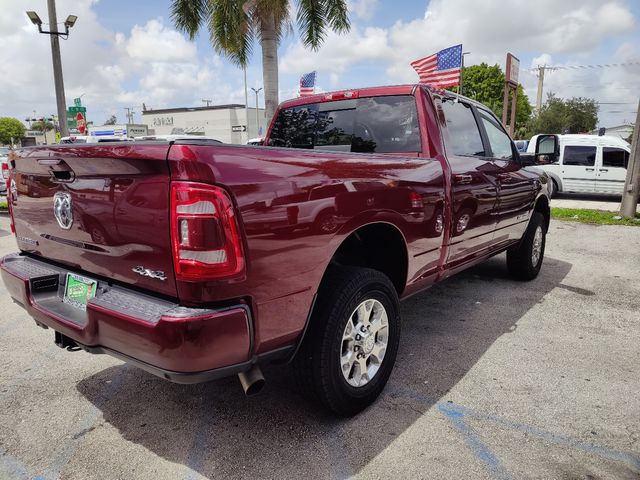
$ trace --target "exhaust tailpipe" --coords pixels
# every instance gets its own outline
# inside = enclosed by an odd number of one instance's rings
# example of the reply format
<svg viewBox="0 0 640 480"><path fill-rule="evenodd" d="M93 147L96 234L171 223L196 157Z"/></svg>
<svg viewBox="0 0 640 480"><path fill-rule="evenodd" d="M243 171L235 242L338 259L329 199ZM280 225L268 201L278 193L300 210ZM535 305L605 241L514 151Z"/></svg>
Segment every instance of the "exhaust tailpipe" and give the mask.
<svg viewBox="0 0 640 480"><path fill-rule="evenodd" d="M263 375L259 366L255 365L247 372L239 372L238 377L245 393L248 397L256 394L260 392L264 386L265 382Z"/></svg>

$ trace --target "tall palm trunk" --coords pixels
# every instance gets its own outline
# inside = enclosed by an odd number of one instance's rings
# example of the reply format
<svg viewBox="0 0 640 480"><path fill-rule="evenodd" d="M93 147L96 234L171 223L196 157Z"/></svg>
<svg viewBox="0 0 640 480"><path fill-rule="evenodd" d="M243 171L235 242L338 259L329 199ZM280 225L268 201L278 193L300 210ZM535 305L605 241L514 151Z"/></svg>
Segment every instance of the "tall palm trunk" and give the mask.
<svg viewBox="0 0 640 480"><path fill-rule="evenodd" d="M263 132L266 133L266 128L271 120L279 103L278 98L279 87L278 86L278 54L277 49L278 45L275 21L273 15L267 15L260 23L261 33L262 58L265 106L265 123Z"/></svg>

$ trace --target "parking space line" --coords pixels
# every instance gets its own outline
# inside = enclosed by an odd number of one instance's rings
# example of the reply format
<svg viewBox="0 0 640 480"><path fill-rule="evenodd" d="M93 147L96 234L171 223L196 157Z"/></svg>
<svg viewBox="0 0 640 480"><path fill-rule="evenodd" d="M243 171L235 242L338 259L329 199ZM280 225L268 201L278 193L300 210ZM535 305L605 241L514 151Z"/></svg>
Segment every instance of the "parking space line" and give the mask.
<svg viewBox="0 0 640 480"><path fill-rule="evenodd" d="M490 450L474 433L472 429L463 420L464 414L461 410L454 407L450 404L438 403L438 409L453 425L463 436L467 444L478 460L482 462L491 473L493 477L499 480L507 480L511 478L498 459Z"/></svg>
<svg viewBox="0 0 640 480"><path fill-rule="evenodd" d="M0 447L0 474L5 473L12 479L16 479L20 480L25 479L31 479L32 477L26 468L19 460L8 454L9 453Z"/></svg>
<svg viewBox="0 0 640 480"><path fill-rule="evenodd" d="M599 446L567 436L551 432L532 426L509 420L499 416L488 414L454 403L436 401L431 397L390 384L387 388L389 394L396 395L420 403L429 408L435 405L451 420L465 416L479 420L493 423L534 436L553 444L574 448L589 453L594 454L613 461L623 463L640 473L640 457L632 454L605 447Z"/></svg>

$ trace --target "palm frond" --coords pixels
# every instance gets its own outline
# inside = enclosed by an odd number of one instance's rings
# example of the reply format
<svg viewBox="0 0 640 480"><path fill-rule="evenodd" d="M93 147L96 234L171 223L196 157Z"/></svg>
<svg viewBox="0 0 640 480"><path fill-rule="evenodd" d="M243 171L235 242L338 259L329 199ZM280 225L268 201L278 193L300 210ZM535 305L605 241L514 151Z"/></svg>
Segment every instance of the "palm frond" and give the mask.
<svg viewBox="0 0 640 480"><path fill-rule="evenodd" d="M187 33L190 39L193 40L198 32L201 26L206 20L207 15L209 12L207 0L173 0L170 8L171 12L171 19L178 30Z"/></svg>
<svg viewBox="0 0 640 480"><path fill-rule="evenodd" d="M299 0L296 20L301 34L303 44L311 49L316 50L320 47L326 35L326 4L324 0Z"/></svg>
<svg viewBox="0 0 640 480"><path fill-rule="evenodd" d="M211 42L217 52L222 54L238 65L246 66L251 53L256 33L253 18L255 7L253 2L246 2L242 0L208 0L210 10L207 21Z"/></svg>
<svg viewBox="0 0 640 480"><path fill-rule="evenodd" d="M325 11L326 9L326 20L329 24L332 30L338 33L345 33L349 31L350 27L347 4L345 0L325 0L326 4Z"/></svg>

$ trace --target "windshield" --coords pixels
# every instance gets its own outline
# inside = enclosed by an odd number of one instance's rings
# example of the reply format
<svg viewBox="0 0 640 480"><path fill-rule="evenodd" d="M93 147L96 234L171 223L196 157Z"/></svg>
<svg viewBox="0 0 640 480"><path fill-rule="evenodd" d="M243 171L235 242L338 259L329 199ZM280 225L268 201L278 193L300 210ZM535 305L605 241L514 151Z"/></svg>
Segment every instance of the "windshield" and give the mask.
<svg viewBox="0 0 640 480"><path fill-rule="evenodd" d="M0 147L0 156L8 156L9 150L9 148L7 147Z"/></svg>

